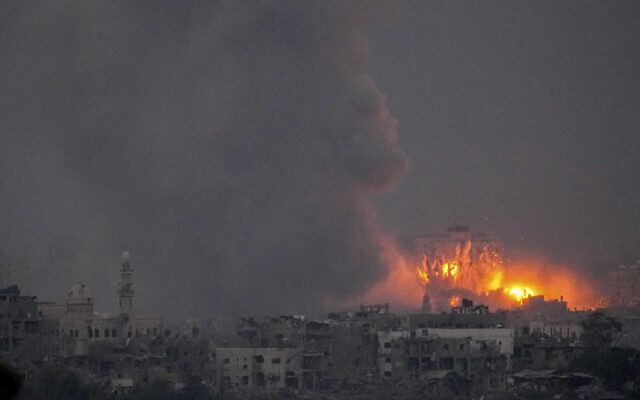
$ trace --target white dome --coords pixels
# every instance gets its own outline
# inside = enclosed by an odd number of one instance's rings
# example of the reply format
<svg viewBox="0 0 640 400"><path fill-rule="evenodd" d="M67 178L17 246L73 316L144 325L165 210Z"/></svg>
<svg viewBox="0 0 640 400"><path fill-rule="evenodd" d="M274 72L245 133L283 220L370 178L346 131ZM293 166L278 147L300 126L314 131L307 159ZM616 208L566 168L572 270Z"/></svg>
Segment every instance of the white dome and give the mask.
<svg viewBox="0 0 640 400"><path fill-rule="evenodd" d="M121 260L124 261L130 261L130 254L128 250L126 250L122 253Z"/></svg>
<svg viewBox="0 0 640 400"><path fill-rule="evenodd" d="M71 289L68 295L67 303L80 304L93 303L93 297L91 291L83 284L77 282Z"/></svg>

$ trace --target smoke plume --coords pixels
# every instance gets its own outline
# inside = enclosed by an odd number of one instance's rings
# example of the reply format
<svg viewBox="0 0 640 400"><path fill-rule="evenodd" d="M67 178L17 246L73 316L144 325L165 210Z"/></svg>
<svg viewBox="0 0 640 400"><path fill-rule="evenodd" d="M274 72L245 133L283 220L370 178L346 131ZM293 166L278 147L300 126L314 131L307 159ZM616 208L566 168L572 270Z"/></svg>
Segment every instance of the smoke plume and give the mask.
<svg viewBox="0 0 640 400"><path fill-rule="evenodd" d="M366 27L376 10L362 2L174 2L100 2L69 0L57 2L7 2L0 13L0 110L0 185L3 206L0 212L0 249L28 257L36 295L60 300L75 281L82 280L93 289L101 309L114 310L119 255L125 245L132 251L137 306L172 317L213 312L223 314L320 311L324 300L359 297L387 273L387 266L381 255L384 237L369 201L372 196L394 185L405 170L406 158L395 145L397 128L367 70Z"/></svg>

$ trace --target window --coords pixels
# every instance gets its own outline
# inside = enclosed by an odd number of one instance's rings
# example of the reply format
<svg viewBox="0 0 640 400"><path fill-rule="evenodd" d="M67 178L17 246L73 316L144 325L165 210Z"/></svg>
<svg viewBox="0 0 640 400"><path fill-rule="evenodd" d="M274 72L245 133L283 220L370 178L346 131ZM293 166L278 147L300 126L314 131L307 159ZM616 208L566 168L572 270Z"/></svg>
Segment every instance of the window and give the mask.
<svg viewBox="0 0 640 400"><path fill-rule="evenodd" d="M117 331L116 329L112 329L111 332L111 336L115 338L116 336L117 338Z"/></svg>
<svg viewBox="0 0 640 400"><path fill-rule="evenodd" d="M272 358L272 364L280 364L280 358Z"/></svg>
<svg viewBox="0 0 640 400"><path fill-rule="evenodd" d="M89 325L87 328L88 337L91 338L93 337L93 330Z"/></svg>
<svg viewBox="0 0 640 400"><path fill-rule="evenodd" d="M384 376L390 377L392 375L391 372L392 371L385 371L384 374Z"/></svg>
<svg viewBox="0 0 640 400"><path fill-rule="evenodd" d="M230 361L229 358L224 358L223 360L223 364L229 364Z"/></svg>
<svg viewBox="0 0 640 400"><path fill-rule="evenodd" d="M391 348L391 343L389 342L384 342L384 348Z"/></svg>
<svg viewBox="0 0 640 400"><path fill-rule="evenodd" d="M391 357L386 357L385 359L385 363L391 363Z"/></svg>
<svg viewBox="0 0 640 400"><path fill-rule="evenodd" d="M94 330L94 334L95 338L99 338L100 334L99 328L98 330L97 328Z"/></svg>
<svg viewBox="0 0 640 400"><path fill-rule="evenodd" d="M110 332L109 329L104 329L104 337L106 338L110 336Z"/></svg>

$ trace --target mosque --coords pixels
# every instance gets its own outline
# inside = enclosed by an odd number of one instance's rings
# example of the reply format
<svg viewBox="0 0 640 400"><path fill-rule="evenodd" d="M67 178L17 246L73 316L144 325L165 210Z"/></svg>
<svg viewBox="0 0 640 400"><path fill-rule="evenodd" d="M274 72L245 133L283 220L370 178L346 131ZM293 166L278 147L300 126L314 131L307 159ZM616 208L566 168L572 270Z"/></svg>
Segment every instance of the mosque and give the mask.
<svg viewBox="0 0 640 400"><path fill-rule="evenodd" d="M162 322L161 318L143 317L136 315L133 305L134 294L133 283L133 270L131 266L131 259L129 251L124 251L121 257L120 278L118 294L119 300L119 313L116 317L95 312L94 307L94 298L88 287L80 282L76 284L70 289L65 304L46 302L38 303L38 314L41 319L40 333L43 350L46 354L61 356L84 356L89 355L91 345L95 343L109 343L115 345L125 345L133 338L160 335L162 331Z"/></svg>

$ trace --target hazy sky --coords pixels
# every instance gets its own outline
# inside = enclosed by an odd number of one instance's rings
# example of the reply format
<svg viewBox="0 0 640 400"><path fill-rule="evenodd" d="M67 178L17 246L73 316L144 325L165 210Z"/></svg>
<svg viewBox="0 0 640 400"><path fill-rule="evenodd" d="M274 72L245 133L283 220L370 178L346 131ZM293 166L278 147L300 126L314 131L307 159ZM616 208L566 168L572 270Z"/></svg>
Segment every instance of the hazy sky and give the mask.
<svg viewBox="0 0 640 400"><path fill-rule="evenodd" d="M186 314L318 311L324 298L347 299L361 294L385 275L386 266L379 256L384 237L443 232L450 224L467 224L476 230L497 233L511 252L525 252L589 269L640 256L640 5L636 2L459 2L455 1L375 2L101 2L68 0L57 2L4 2L0 10L0 247L13 257L26 256L31 266L31 291L43 299L62 300L70 287L80 279L95 291L100 310L115 311L119 254L126 245L132 253L137 307L173 318Z"/></svg>
<svg viewBox="0 0 640 400"><path fill-rule="evenodd" d="M375 27L370 36L372 73L398 123L399 144L409 157L409 171L398 190L376 202L385 225L398 234L438 233L451 224L468 224L475 229L497 232L510 250L518 249L557 260L598 267L603 263L640 259L640 3L632 1L609 2L589 1L480 1L407 1L396 17Z"/></svg>

